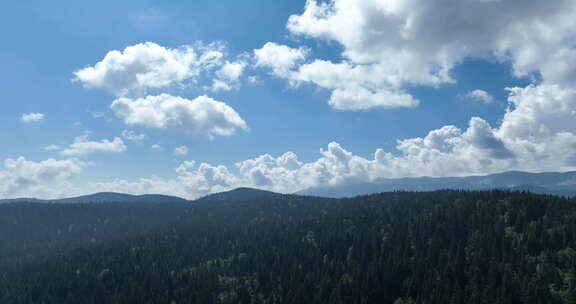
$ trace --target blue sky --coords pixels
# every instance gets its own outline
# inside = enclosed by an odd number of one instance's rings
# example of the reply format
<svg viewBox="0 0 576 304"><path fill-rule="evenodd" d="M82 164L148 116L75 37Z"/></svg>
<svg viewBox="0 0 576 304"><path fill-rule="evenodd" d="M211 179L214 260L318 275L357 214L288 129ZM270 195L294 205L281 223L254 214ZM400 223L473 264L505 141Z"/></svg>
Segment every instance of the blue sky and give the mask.
<svg viewBox="0 0 576 304"><path fill-rule="evenodd" d="M576 166L575 93L575 4L571 1L548 2L511 0L470 0L444 7L425 0L406 2L395 0L274 1L252 0L248 1L141 1L59 2L58 6L43 0L7 3L0 12L0 33L3 40L0 56L2 92L0 168L0 197L61 197L105 190L135 193L167 193L191 198L240 186L249 186L289 193L308 187L370 181L380 178L411 176L450 176L491 173L509 170L544 171L570 171Z"/></svg>

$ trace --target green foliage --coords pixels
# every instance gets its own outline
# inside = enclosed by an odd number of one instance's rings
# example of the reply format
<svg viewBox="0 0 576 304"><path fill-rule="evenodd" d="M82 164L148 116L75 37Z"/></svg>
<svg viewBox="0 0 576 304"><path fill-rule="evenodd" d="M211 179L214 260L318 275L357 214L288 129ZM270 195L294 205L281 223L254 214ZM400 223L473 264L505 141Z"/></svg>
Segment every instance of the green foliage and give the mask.
<svg viewBox="0 0 576 304"><path fill-rule="evenodd" d="M576 207L574 200L519 192L487 191L479 192L438 191L426 193L396 192L345 199L330 199L284 195L265 196L249 200L147 205L129 204L42 205L34 204L16 204L0 206L0 303L347 303L427 303L507 304L526 303L576 303Z"/></svg>

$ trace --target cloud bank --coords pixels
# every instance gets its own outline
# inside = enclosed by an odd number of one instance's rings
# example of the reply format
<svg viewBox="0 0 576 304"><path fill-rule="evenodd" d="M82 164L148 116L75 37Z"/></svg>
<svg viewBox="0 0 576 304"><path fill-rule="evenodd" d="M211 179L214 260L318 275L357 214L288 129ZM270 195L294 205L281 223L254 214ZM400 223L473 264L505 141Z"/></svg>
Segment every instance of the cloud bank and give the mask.
<svg viewBox="0 0 576 304"><path fill-rule="evenodd" d="M438 86L456 83L451 73L455 66L470 58L488 59L511 63L516 77L537 77L550 84L572 85L576 79L576 69L567 63L576 60L576 50L573 43L576 32L576 2L568 0L562 0L552 3L535 0L510 0L506 1L458 0L439 1L419 0L408 1L402 0L379 1L367 0L338 0L324 1L308 0L302 14L290 16L286 27L291 34L320 41L334 42L342 47L341 60L336 62L320 59L309 60L303 63L302 47L294 48L269 42L255 52L257 66L268 66L274 75L287 79L291 84L310 83L331 91L329 103L333 108L341 110L365 110L379 108L415 107L420 103L406 91L408 86ZM263 62L263 58L279 58ZM264 56L269 53L275 56Z"/></svg>
<svg viewBox="0 0 576 304"><path fill-rule="evenodd" d="M73 193L72 186L68 181L82 172L83 168L90 164L75 159L57 160L52 158L38 162L34 162L23 157L19 157L15 159L6 159L3 163L3 168L0 172L0 198L31 197L62 197Z"/></svg>

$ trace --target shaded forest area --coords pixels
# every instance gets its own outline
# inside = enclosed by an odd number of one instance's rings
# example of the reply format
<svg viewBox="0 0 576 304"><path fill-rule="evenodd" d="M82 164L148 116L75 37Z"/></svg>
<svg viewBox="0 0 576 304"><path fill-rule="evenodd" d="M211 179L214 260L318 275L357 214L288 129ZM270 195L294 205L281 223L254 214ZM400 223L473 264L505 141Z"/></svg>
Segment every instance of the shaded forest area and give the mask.
<svg viewBox="0 0 576 304"><path fill-rule="evenodd" d="M466 303L576 303L576 200L519 192L493 191L470 192L460 191L394 192L344 199L332 199L268 193L252 196L229 194L214 200L167 204L108 203L102 204L42 204L24 203L0 205L0 303L343 303L423 303L427 304Z"/></svg>

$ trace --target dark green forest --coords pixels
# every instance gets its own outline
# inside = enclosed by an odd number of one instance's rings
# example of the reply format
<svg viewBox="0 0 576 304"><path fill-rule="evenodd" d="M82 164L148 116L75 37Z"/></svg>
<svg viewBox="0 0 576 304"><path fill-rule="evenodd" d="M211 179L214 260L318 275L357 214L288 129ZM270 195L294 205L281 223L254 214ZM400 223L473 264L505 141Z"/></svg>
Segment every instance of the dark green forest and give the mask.
<svg viewBox="0 0 576 304"><path fill-rule="evenodd" d="M294 303L368 304L372 303L477 304L576 303L576 200L524 192L478 191L393 192L342 199L334 199L269 193L244 190L190 202L157 204L149 203L52 204L18 203L0 205L0 303Z"/></svg>

